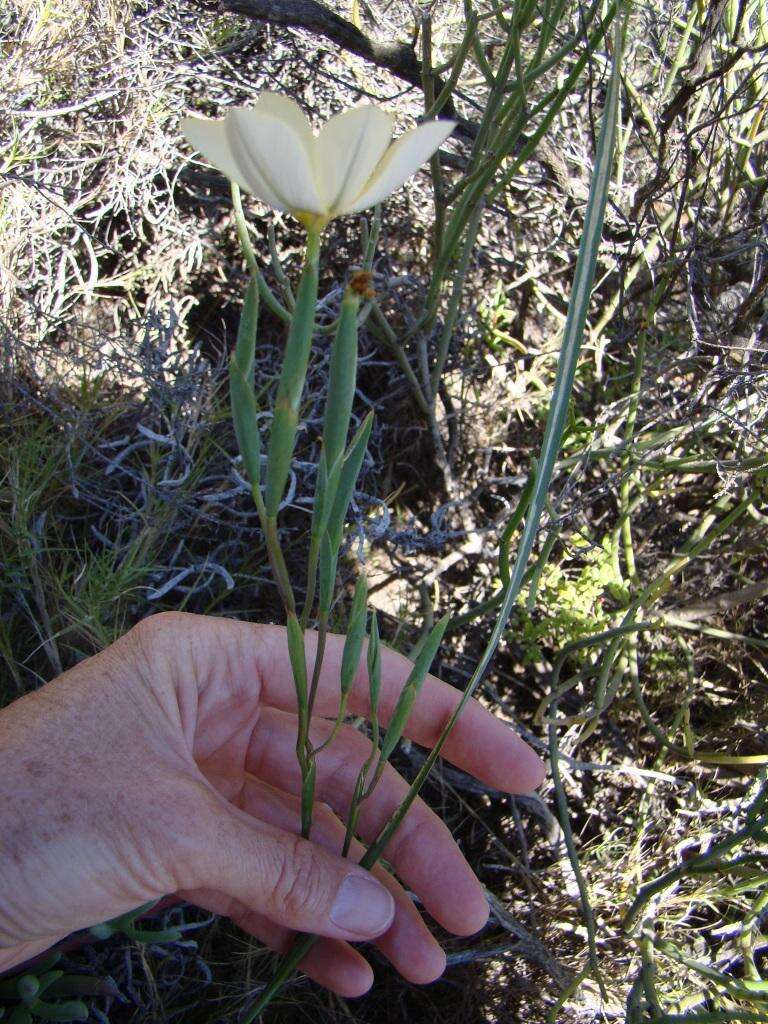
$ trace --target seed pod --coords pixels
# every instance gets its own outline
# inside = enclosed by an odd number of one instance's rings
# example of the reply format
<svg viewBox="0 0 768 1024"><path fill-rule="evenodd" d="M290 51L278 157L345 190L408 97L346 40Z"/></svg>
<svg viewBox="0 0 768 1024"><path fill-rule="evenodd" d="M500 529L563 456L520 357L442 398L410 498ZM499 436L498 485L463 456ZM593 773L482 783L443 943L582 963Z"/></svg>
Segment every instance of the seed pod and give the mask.
<svg viewBox="0 0 768 1024"><path fill-rule="evenodd" d="M265 499L267 514L270 518L276 518L288 478L294 452L298 421L298 410L292 407L287 396L278 394L274 408L269 441L266 474Z"/></svg>
<svg viewBox="0 0 768 1024"><path fill-rule="evenodd" d="M342 459L337 459L333 467L329 468L324 448L319 455L317 477L314 499L311 529L311 537L313 542L318 545L322 536L326 532L335 494L337 490L342 466Z"/></svg>
<svg viewBox="0 0 768 1024"><path fill-rule="evenodd" d="M119 991L113 979L109 977L96 977L88 975L66 975L50 986L47 993L49 997L78 996L117 996Z"/></svg>
<svg viewBox="0 0 768 1024"><path fill-rule="evenodd" d="M158 944L166 942L174 942L178 941L183 937L183 933L177 928L161 929L152 930L150 929L136 928L131 925L124 929L125 935L137 942L147 944Z"/></svg>

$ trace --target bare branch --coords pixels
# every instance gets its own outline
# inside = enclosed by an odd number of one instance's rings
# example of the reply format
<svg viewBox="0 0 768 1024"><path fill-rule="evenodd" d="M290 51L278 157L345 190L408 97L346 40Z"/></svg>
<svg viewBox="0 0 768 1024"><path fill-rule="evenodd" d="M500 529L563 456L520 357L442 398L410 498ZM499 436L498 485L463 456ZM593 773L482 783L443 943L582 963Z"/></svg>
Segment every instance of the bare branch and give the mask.
<svg viewBox="0 0 768 1024"><path fill-rule="evenodd" d="M302 29L322 37L388 71L397 77L421 89L422 85L422 66L414 50L407 42L380 42L372 39L350 22L329 9L317 0L221 0L221 6L224 11L243 15L250 18L276 25ZM449 99L442 111L443 116L451 118L454 114L453 105ZM442 88L442 81L435 79L437 92Z"/></svg>

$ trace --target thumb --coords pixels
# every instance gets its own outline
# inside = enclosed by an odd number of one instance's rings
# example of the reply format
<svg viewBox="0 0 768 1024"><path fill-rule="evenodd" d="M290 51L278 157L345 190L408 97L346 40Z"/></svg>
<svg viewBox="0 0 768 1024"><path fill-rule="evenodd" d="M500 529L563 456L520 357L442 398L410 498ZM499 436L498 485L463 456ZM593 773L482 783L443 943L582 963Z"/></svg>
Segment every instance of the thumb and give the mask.
<svg viewBox="0 0 768 1024"><path fill-rule="evenodd" d="M366 940L386 932L393 919L395 908L392 896L368 871L300 837L253 818L215 794L211 804L210 820L197 833L194 850L187 850L187 870L177 871L180 889L214 889L243 903L250 909L288 928L353 941Z"/></svg>

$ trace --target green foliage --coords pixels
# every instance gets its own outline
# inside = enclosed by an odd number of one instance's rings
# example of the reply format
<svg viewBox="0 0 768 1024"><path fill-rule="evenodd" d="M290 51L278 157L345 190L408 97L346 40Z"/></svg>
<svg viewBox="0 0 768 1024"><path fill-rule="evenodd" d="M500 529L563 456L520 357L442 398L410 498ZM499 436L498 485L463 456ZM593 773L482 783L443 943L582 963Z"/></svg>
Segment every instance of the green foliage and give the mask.
<svg viewBox="0 0 768 1024"><path fill-rule="evenodd" d="M77 996L89 997L112 996L118 991L110 978L99 978L88 975L68 974L56 967L61 958L60 954L54 953L42 959L33 970L0 981L0 1017L6 1009L10 1014L8 1018L9 1024L30 1024L35 1021L84 1021L89 1019L89 1010L83 999L68 997Z"/></svg>
<svg viewBox="0 0 768 1024"><path fill-rule="evenodd" d="M521 591L516 612L514 638L522 645L524 663L538 663L546 659L551 653L574 641L608 628L615 617L617 607L626 603L628 592L617 566L614 539L608 536L597 542L578 534L570 538L568 550L559 557L546 563L539 579L535 614L527 610L530 584ZM588 658L588 652L579 652L573 656L578 660Z"/></svg>
<svg viewBox="0 0 768 1024"><path fill-rule="evenodd" d="M90 930L90 935L97 939L104 940L118 934L123 934L136 942L150 944L178 941L182 936L182 932L177 928L163 929L146 929L137 924L138 919L144 915L155 906L157 901L150 902L106 922L93 926Z"/></svg>

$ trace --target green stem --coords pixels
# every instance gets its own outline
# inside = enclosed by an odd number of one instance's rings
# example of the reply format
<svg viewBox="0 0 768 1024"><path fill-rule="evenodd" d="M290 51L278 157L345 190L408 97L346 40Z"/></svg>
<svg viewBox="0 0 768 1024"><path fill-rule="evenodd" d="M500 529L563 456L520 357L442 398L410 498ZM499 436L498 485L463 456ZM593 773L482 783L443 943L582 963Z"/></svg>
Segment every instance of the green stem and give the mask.
<svg viewBox="0 0 768 1024"><path fill-rule="evenodd" d="M287 614L296 613L295 599L279 537L277 520L275 516L268 516L265 509L262 523L269 560L282 602Z"/></svg>
<svg viewBox="0 0 768 1024"><path fill-rule="evenodd" d="M267 284L260 269L250 238L247 223L242 205L241 193L238 185L232 181L231 190L236 230L247 266L256 280L260 296L271 311L285 323L291 322L291 313L281 304Z"/></svg>
<svg viewBox="0 0 768 1024"><path fill-rule="evenodd" d="M322 609L318 623L318 636L317 645L309 694L309 713L311 717L315 701L324 657L328 627L328 612L324 609Z"/></svg>

